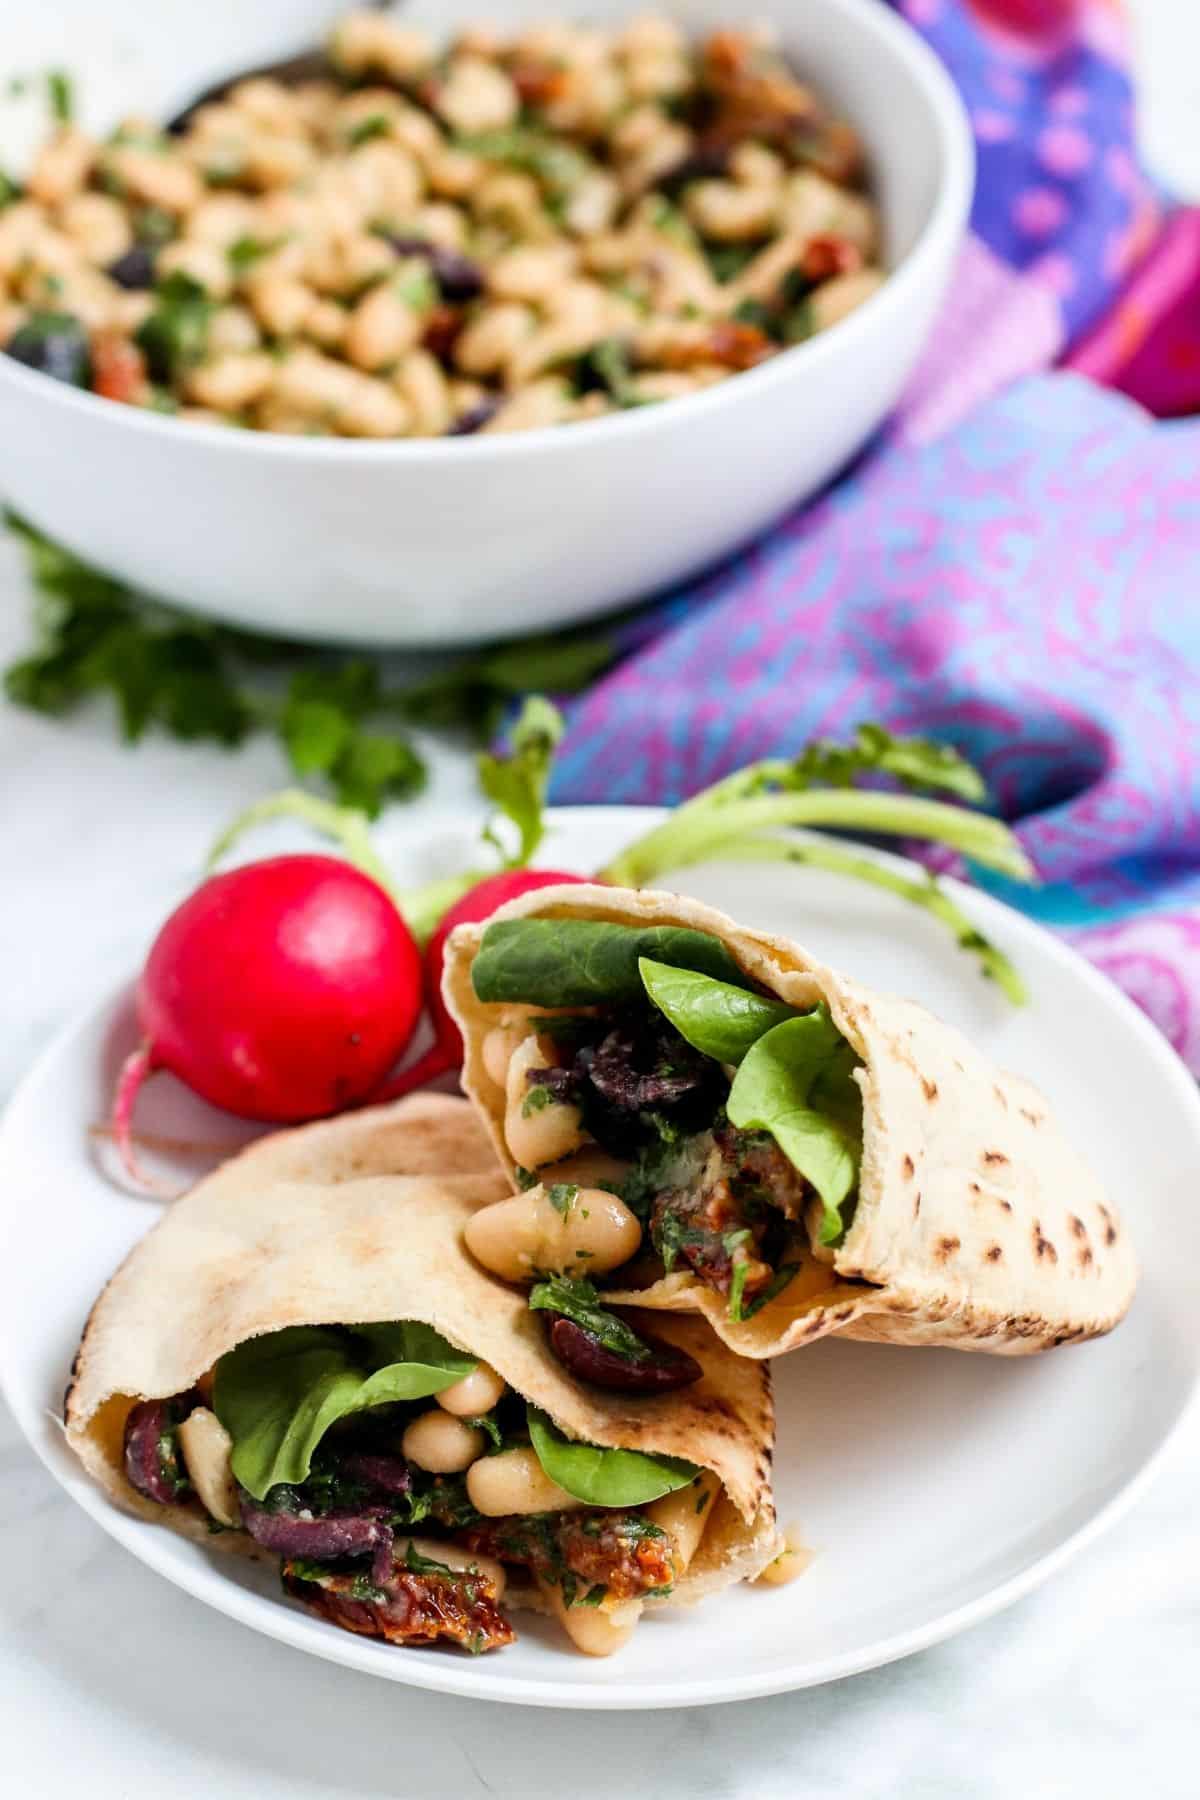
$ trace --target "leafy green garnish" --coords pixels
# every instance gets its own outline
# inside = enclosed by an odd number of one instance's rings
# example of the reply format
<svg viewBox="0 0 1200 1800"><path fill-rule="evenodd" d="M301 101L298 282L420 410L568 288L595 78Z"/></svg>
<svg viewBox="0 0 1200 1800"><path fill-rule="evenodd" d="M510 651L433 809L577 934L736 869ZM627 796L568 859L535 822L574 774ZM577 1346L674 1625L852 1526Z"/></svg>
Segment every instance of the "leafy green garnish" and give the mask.
<svg viewBox="0 0 1200 1800"><path fill-rule="evenodd" d="M531 1405L526 1409L531 1444L546 1475L569 1493L588 1504L609 1507L637 1506L692 1483L700 1470L683 1459L626 1450L605 1449L567 1438L543 1411Z"/></svg>
<svg viewBox="0 0 1200 1800"><path fill-rule="evenodd" d="M55 68L48 71L46 77L47 95L52 116L56 123L63 125L70 124L74 115L74 98L72 81L64 70Z"/></svg>
<svg viewBox="0 0 1200 1800"><path fill-rule="evenodd" d="M154 309L136 330L135 341L145 355L149 374L155 381L172 382L206 358L209 331L216 304L201 284L181 270L174 270L157 284Z"/></svg>
<svg viewBox="0 0 1200 1800"><path fill-rule="evenodd" d="M527 1090L520 1109L522 1118L529 1118L540 1112L552 1103L553 1096L549 1088L542 1085L534 1085Z"/></svg>
<svg viewBox="0 0 1200 1800"><path fill-rule="evenodd" d="M735 1128L768 1131L789 1161L815 1188L825 1207L818 1238L824 1244L836 1244L845 1230L841 1207L856 1186L862 1146L861 1095L853 1076L858 1061L823 1005L812 1012L788 1020L768 1031L746 1054L731 1086L726 1110Z"/></svg>
<svg viewBox="0 0 1200 1800"><path fill-rule="evenodd" d="M117 703L123 736L134 743L153 725L182 740L206 740L233 747L257 729L275 732L297 774L325 779L341 801L376 815L386 799L410 797L424 785L424 764L405 736L369 732L367 721L395 709L395 697L384 690L376 666L357 656L334 662L287 645L203 621L142 598L123 584L84 563L11 514L7 522L24 542L38 598L38 640L33 653L9 666L4 680L11 701L50 715L64 714L95 694L109 694ZM301 654L312 660L293 672L281 697L274 674L291 669Z"/></svg>
<svg viewBox="0 0 1200 1800"><path fill-rule="evenodd" d="M509 854L492 824L484 836L500 850L506 867L525 867L539 847L544 834L543 810L554 753L566 727L559 709L541 695L528 697L508 737L508 754L480 754L477 764L479 780L484 794L516 828L520 838L515 855Z"/></svg>
<svg viewBox="0 0 1200 1800"><path fill-rule="evenodd" d="M517 125L511 127L473 134L458 141L459 147L488 161L500 162L532 174L552 201L566 201L595 165L584 152L557 138L548 136L529 126Z"/></svg>
<svg viewBox="0 0 1200 1800"><path fill-rule="evenodd" d="M639 961L644 957L665 964L702 971L719 980L744 984L746 979L723 942L710 934L675 926L631 927L597 920L528 918L497 921L487 926L472 967L473 990L480 1001L521 1001L542 1007L630 1004L644 997Z"/></svg>
<svg viewBox="0 0 1200 1800"><path fill-rule="evenodd" d="M376 138L389 135L392 123L390 117L385 113L380 112L369 115L355 123L348 132L346 142L350 148L355 148Z"/></svg>
<svg viewBox="0 0 1200 1800"><path fill-rule="evenodd" d="M285 240L281 237L263 239L251 234L244 234L232 242L227 248L227 258L234 274L239 276L249 271L257 262L277 249Z"/></svg>
<svg viewBox="0 0 1200 1800"><path fill-rule="evenodd" d="M619 1186L619 1196L644 1224L656 1195L666 1186L683 1186L697 1172L706 1154L708 1141L703 1134L687 1134L678 1124L659 1113L643 1112L641 1122L652 1135L638 1153L627 1175Z"/></svg>
<svg viewBox="0 0 1200 1800"><path fill-rule="evenodd" d="M631 348L625 338L609 337L598 341L581 354L567 359L565 365L577 394L603 389L620 408L632 408L645 404L638 392L633 368Z"/></svg>
<svg viewBox="0 0 1200 1800"><path fill-rule="evenodd" d="M569 637L542 637L491 650L460 662L406 690L399 707L407 719L426 726L467 730L477 743L492 739L513 701L533 692L575 694L613 663L618 653L618 642L610 629L594 632L575 632Z"/></svg>
<svg viewBox="0 0 1200 1800"><path fill-rule="evenodd" d="M464 1422L469 1426L482 1431L489 1440L493 1452L499 1452L503 1447L504 1439L500 1425L491 1413L468 1417Z"/></svg>
<svg viewBox="0 0 1200 1800"><path fill-rule="evenodd" d="M665 1275L671 1273L680 1254L688 1248L701 1246L708 1242L709 1233L689 1225L667 1206L660 1213L653 1226L652 1237L654 1247L662 1262Z"/></svg>
<svg viewBox="0 0 1200 1800"><path fill-rule="evenodd" d="M457 1573L447 1564L427 1557L417 1550L415 1544L410 1541L406 1547L405 1558L405 1567L410 1572L424 1574L433 1574L454 1578Z"/></svg>
<svg viewBox="0 0 1200 1800"><path fill-rule="evenodd" d="M565 1221L579 1195L579 1185L574 1183L560 1182L551 1184L546 1190L546 1196L550 1204Z"/></svg>
<svg viewBox="0 0 1200 1800"><path fill-rule="evenodd" d="M604 1307L599 1292L588 1279L576 1276L554 1275L539 1281L530 1291L528 1303L531 1310L549 1310L568 1318L590 1334L606 1349L632 1362L643 1363L651 1357L650 1349L624 1320Z"/></svg>
<svg viewBox="0 0 1200 1800"><path fill-rule="evenodd" d="M795 1010L782 1002L764 998L726 982L715 980L691 969L674 967L641 957L639 966L647 996L687 1042L704 1054L726 1064L738 1064L757 1040L774 1026L795 1015Z"/></svg>
<svg viewBox="0 0 1200 1800"><path fill-rule="evenodd" d="M477 1366L476 1359L456 1349L429 1326L413 1323L384 1323L347 1329L298 1325L248 1340L217 1361L213 1408L233 1440L232 1467L237 1480L259 1501L278 1483L301 1484L309 1474L312 1456L328 1428L339 1419L376 1405L425 1397L461 1379Z"/></svg>

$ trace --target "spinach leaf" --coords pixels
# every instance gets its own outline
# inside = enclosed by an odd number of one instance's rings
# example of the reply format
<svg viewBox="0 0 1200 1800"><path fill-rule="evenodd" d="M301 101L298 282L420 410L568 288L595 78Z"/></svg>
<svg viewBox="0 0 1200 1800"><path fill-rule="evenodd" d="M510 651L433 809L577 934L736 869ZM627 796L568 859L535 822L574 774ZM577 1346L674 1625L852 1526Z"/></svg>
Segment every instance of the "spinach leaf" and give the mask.
<svg viewBox="0 0 1200 1800"><path fill-rule="evenodd" d="M671 966L695 969L730 984L746 986L746 978L723 943L709 934L675 926L631 927L593 919L529 919L500 920L487 926L472 971L473 990L480 1001L522 1001L545 1007L634 1004L645 995L638 963L642 956Z"/></svg>
<svg viewBox="0 0 1200 1800"><path fill-rule="evenodd" d="M726 1064L739 1064L754 1043L770 1029L797 1014L784 1003L758 996L747 990L685 968L671 966L642 957L638 963L647 995L686 1041L702 1053Z"/></svg>
<svg viewBox="0 0 1200 1800"><path fill-rule="evenodd" d="M431 1328L416 1323L384 1323L352 1328L293 1326L246 1341L217 1361L213 1408L233 1440L232 1465L235 1476L255 1499L262 1500L276 1483L302 1483L308 1475L313 1454L328 1428L338 1419L376 1405L425 1397L450 1385L475 1369L476 1359L456 1349Z"/></svg>
<svg viewBox="0 0 1200 1800"><path fill-rule="evenodd" d="M637 1506L686 1486L695 1479L700 1469L683 1459L625 1450L606 1449L567 1438L541 1410L531 1405L526 1410L531 1443L546 1475L575 1497L591 1505L614 1507Z"/></svg>
<svg viewBox="0 0 1200 1800"><path fill-rule="evenodd" d="M731 1123L740 1129L767 1130L794 1167L813 1185L825 1205L819 1242L835 1245L845 1231L841 1208L857 1183L862 1144L861 1097L852 1076L858 1060L835 1026L823 1005L812 1012L787 1020L770 1030L747 1052L731 1087L726 1109Z"/></svg>
<svg viewBox="0 0 1200 1800"><path fill-rule="evenodd" d="M530 1291L528 1305L531 1310L551 1310L573 1321L597 1339L603 1347L631 1361L640 1363L649 1360L651 1352L642 1340L623 1319L603 1306L599 1292L590 1281L582 1277L555 1275L538 1282Z"/></svg>

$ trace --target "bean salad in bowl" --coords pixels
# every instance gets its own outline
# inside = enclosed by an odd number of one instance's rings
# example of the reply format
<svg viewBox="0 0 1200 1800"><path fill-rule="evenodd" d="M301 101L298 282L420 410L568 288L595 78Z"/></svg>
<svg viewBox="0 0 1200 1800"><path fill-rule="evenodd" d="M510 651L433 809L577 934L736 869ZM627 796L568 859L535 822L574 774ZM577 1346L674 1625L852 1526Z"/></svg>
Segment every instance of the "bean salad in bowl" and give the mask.
<svg viewBox="0 0 1200 1800"><path fill-rule="evenodd" d="M498 433L586 420L699 391L835 324L881 285L878 221L859 139L756 30L733 28L692 39L673 21L648 13L611 28L552 22L501 36L486 26L463 30L447 45L384 14L354 12L332 32L323 74L294 84L250 77L167 128L133 117L101 140L62 120L0 212L0 343L17 362L112 400L180 418L281 433L379 440Z"/></svg>

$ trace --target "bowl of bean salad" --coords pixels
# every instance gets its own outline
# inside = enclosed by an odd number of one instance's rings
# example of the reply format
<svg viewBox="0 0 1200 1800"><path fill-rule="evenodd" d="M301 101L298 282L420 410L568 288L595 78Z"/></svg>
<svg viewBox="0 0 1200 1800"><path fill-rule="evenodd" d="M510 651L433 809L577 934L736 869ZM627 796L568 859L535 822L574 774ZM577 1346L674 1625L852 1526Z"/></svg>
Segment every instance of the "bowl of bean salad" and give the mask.
<svg viewBox="0 0 1200 1800"><path fill-rule="evenodd" d="M61 112L21 174L0 191L0 426L8 502L72 548L138 586L218 617L309 639L421 645L479 641L570 623L658 589L723 555L823 482L886 416L923 347L960 245L972 181L969 138L952 86L917 37L875 0L792 0L765 25L734 23L720 5L685 4L649 13L593 4L586 24L505 3L482 25L451 4L427 30L417 9L348 12L296 70L237 78L166 121L135 112L96 132Z"/></svg>

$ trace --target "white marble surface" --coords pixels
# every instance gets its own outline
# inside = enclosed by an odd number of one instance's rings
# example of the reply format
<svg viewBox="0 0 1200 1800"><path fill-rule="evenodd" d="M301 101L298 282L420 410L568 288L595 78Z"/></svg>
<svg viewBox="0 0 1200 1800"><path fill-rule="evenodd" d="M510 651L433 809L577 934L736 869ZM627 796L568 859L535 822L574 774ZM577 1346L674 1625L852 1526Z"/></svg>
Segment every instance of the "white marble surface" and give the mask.
<svg viewBox="0 0 1200 1800"><path fill-rule="evenodd" d="M14 1792L54 1800L85 1781L94 1800L144 1793L272 1800L277 1796L601 1796L618 1780L641 1796L830 1796L832 1800L1125 1796L1135 1789L1161 1800L1193 1800L1200 1738L1195 1697L1200 1665L1200 1550L1194 1532L1200 1429L1175 1446L1157 1486L1131 1517L1042 1591L991 1623L899 1665L819 1691L712 1710L610 1717L484 1708L372 1681L302 1657L210 1613L132 1560L71 1505L27 1451L0 1403L0 1737ZM279 781L275 752L263 744L234 756L154 742L125 752L102 714L55 723L0 710L0 981L6 1028L0 1047L0 1094L7 1092L62 1019L136 962L158 919L195 878L202 851L235 806ZM10 545L0 546L0 660L24 641L25 586ZM464 760L439 754L428 810L462 803L471 792Z"/></svg>

